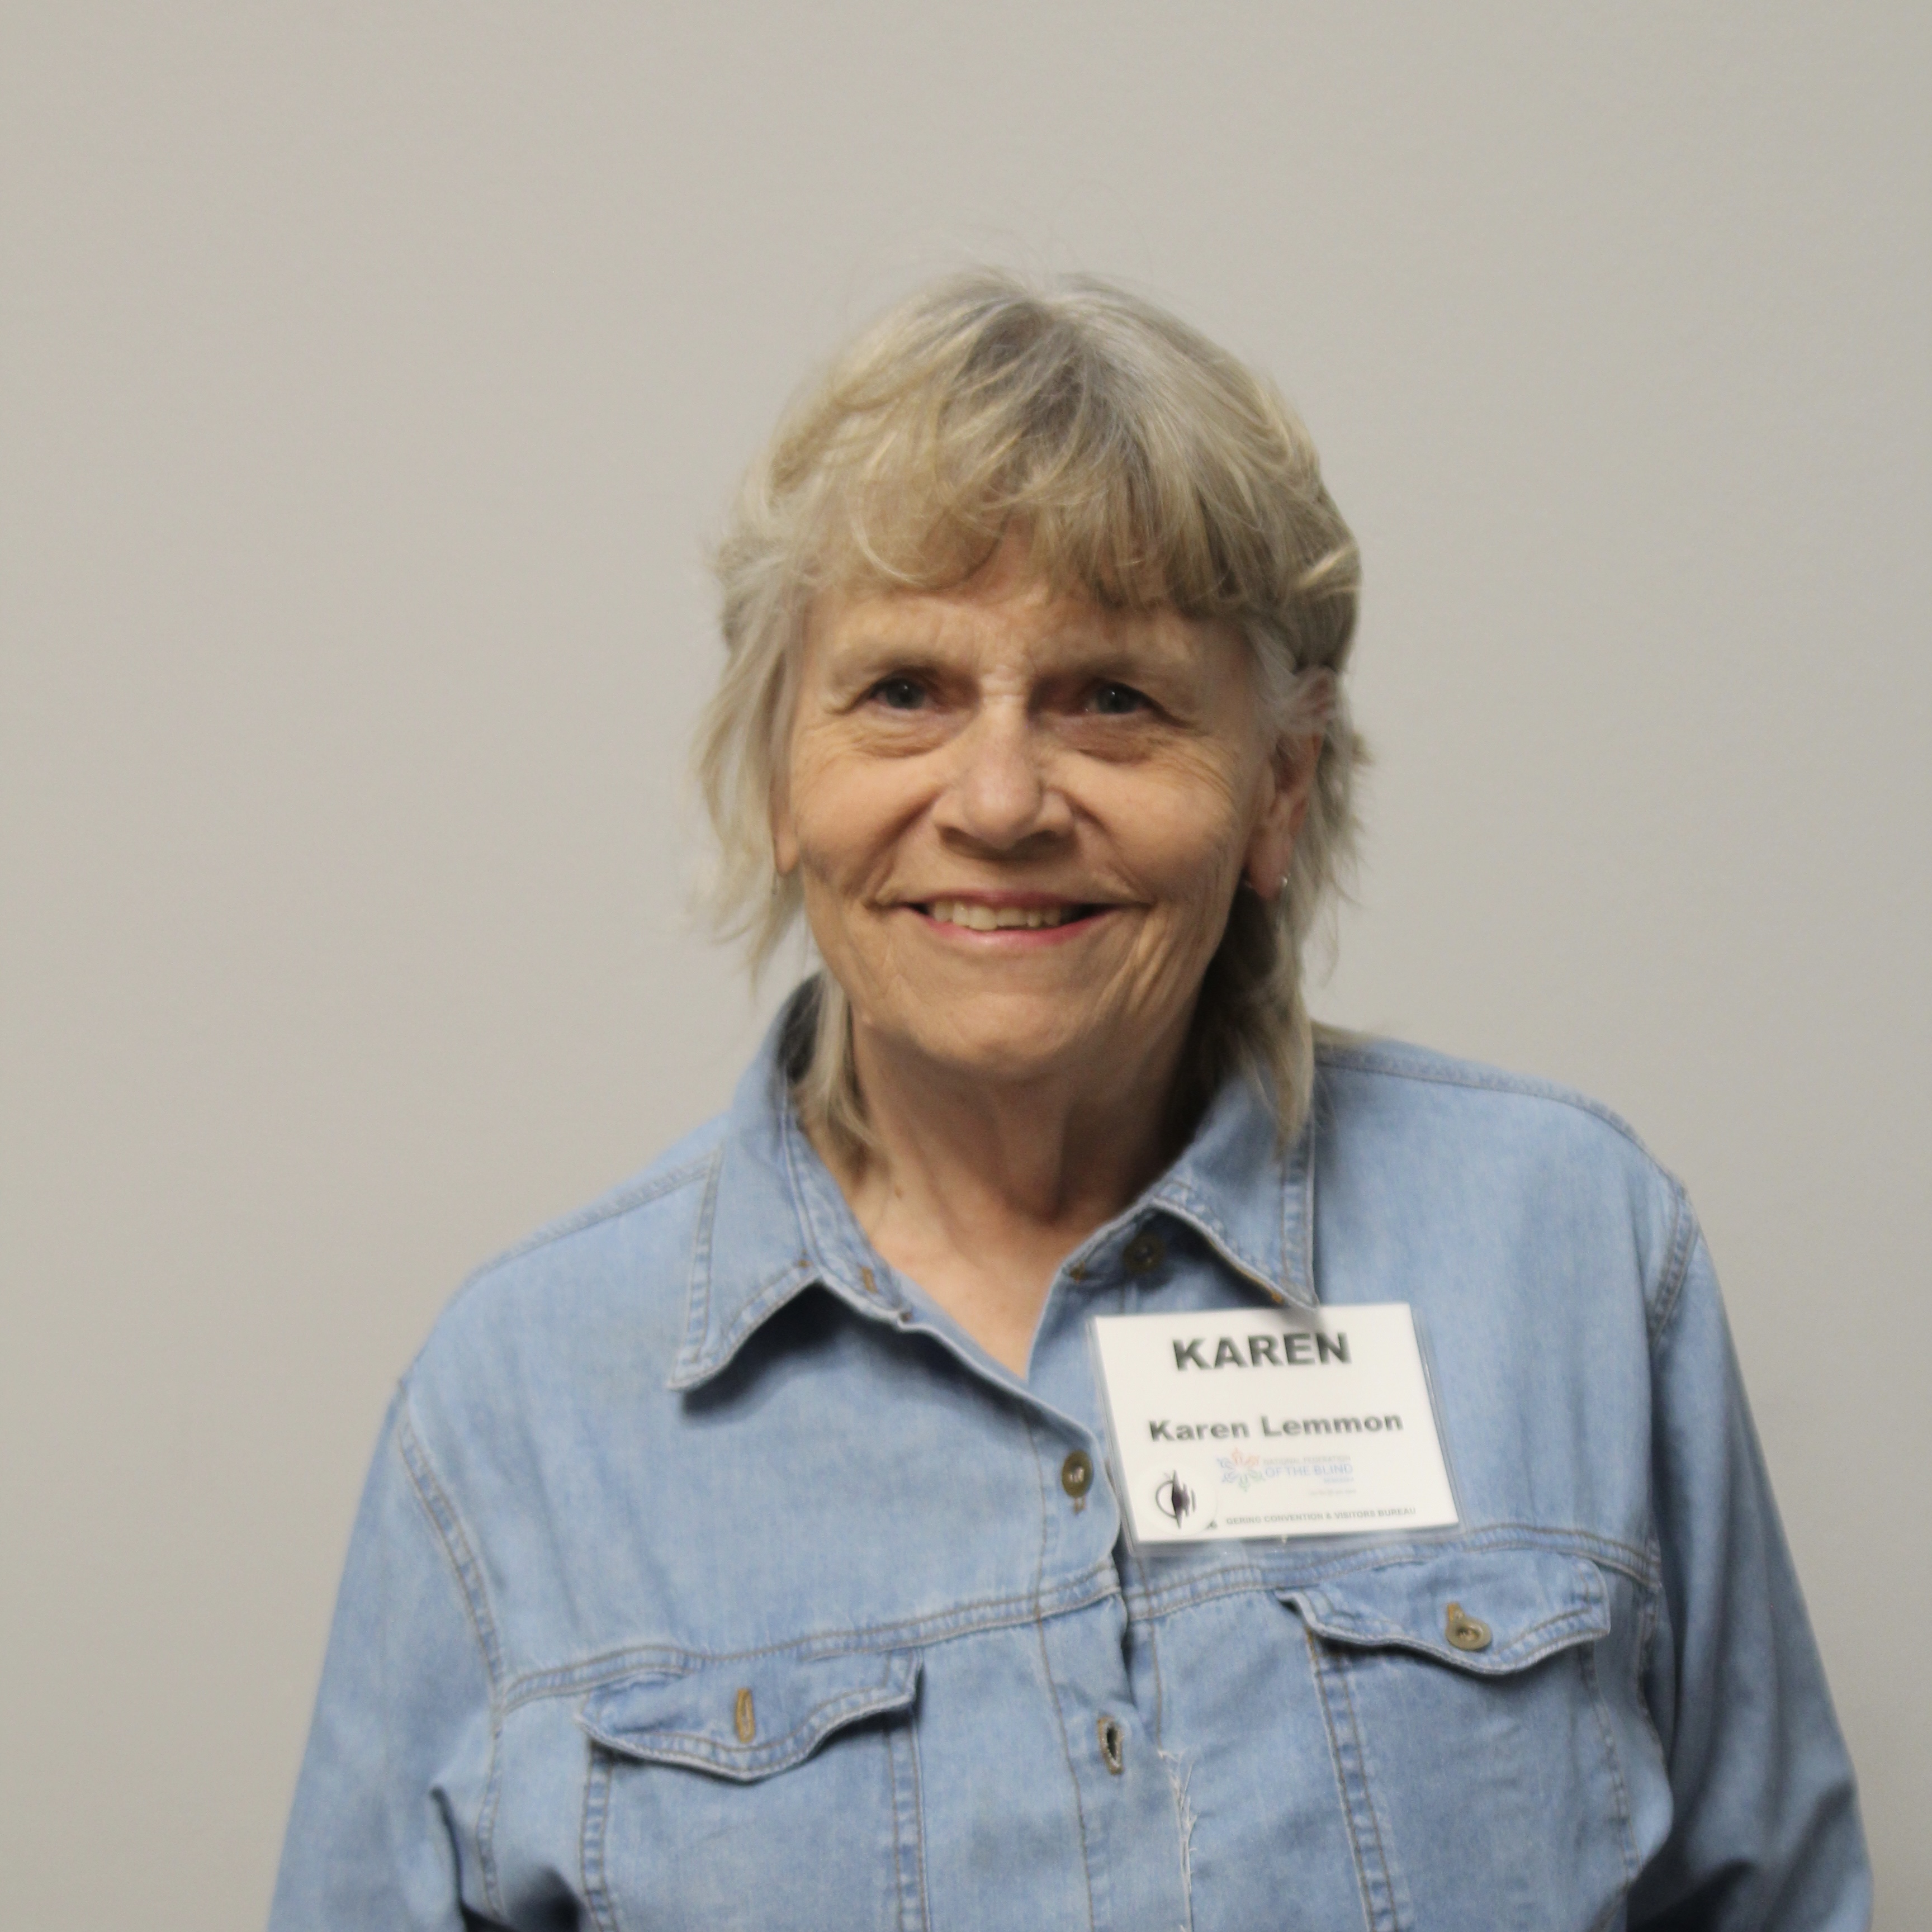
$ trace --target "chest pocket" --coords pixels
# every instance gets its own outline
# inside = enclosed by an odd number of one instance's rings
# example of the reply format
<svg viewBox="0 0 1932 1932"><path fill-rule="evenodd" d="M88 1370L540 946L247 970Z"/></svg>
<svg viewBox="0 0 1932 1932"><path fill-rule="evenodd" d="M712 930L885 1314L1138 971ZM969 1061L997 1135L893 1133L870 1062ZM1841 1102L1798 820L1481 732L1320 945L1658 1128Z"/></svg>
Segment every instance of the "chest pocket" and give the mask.
<svg viewBox="0 0 1932 1932"><path fill-rule="evenodd" d="M916 1766L910 1728L920 1670L916 1652L896 1651L812 1657L787 1651L706 1661L681 1674L651 1673L601 1688L586 1700L580 1720L592 1745L583 1825L584 1878L593 1916L603 1932L656 1932L661 1928L913 1927L924 1924Z"/></svg>
<svg viewBox="0 0 1932 1932"><path fill-rule="evenodd" d="M1588 1561L1546 1549L1466 1549L1450 1544L1436 1553L1277 1592L1304 1623L1370 1916L1376 1928L1465 1924L1541 1932L1596 1925L1610 1917L1637 1870L1627 1800L1596 1666L1596 1646L1612 1630L1610 1593L1602 1573Z"/></svg>

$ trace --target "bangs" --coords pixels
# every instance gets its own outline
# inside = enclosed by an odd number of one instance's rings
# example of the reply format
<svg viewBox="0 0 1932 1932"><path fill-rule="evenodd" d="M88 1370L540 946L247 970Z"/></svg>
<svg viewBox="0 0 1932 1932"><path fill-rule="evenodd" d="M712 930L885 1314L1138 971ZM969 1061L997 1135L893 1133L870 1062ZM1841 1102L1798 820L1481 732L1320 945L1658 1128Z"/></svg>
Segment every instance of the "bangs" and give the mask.
<svg viewBox="0 0 1932 1932"><path fill-rule="evenodd" d="M1021 299L1003 280L979 289L952 284L862 340L785 437L773 467L777 493L800 495L817 586L944 589L968 578L1013 532L1026 542L1034 568L1054 591L1120 608L1174 607L1190 617L1260 619L1270 628L1290 628L1328 579L1353 616L1353 544L1321 484L1308 441L1278 395L1234 359L1166 316L1150 329L1148 314L1113 289L1082 285L1067 299Z"/></svg>

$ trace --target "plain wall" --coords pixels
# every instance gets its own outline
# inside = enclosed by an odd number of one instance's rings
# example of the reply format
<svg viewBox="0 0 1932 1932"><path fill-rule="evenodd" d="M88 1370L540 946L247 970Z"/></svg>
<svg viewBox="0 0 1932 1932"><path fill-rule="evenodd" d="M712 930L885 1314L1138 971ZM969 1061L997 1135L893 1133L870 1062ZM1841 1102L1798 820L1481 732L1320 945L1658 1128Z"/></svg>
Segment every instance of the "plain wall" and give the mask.
<svg viewBox="0 0 1932 1932"><path fill-rule="evenodd" d="M1342 920L1325 1016L1576 1083L1628 1114L1688 1184L1708 1226L1815 1624L1861 1773L1883 1900L1902 1925L1928 1894L1928 11L1922 4L266 7L10 1L0 13L4 1341L0 1344L0 1916L153 1932L257 1923L265 1906L357 1489L394 1377L475 1264L640 1166L724 1099L776 988L757 1004L686 910L702 848L682 788L684 748L716 666L704 548L736 475L798 379L853 326L932 271L986 258L1121 276L1276 375L1310 421L1367 573L1354 692L1377 762L1358 902Z"/></svg>

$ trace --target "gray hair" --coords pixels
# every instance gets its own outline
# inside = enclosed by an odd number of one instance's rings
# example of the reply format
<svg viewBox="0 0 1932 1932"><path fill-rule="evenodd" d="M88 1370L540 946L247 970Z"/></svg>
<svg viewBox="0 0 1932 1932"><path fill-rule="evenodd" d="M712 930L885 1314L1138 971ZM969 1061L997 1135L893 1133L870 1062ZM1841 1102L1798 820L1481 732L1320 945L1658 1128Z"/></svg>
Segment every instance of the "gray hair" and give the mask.
<svg viewBox="0 0 1932 1932"><path fill-rule="evenodd" d="M716 558L727 662L700 730L696 771L721 848L713 903L720 932L745 938L755 972L800 916L802 889L775 866L770 811L786 759L799 663L813 601L826 590L941 589L964 581L1012 531L1024 537L1033 567L1052 589L1109 605L1230 622L1249 645L1262 704L1279 736L1321 736L1310 802L1284 890L1273 904L1240 888L1201 988L1177 1108L1190 1113L1236 1067L1264 1077L1285 1137L1297 1130L1310 1102L1313 1035L1302 991L1303 943L1353 847L1353 774L1364 754L1340 684L1355 626L1360 577L1357 546L1324 486L1309 434L1271 383L1154 304L1094 278L1034 286L1005 272L980 271L940 280L890 310L848 346L794 401L746 477ZM791 1070L801 1112L855 1156L870 1144L844 991L821 973L814 998L795 1009Z"/></svg>

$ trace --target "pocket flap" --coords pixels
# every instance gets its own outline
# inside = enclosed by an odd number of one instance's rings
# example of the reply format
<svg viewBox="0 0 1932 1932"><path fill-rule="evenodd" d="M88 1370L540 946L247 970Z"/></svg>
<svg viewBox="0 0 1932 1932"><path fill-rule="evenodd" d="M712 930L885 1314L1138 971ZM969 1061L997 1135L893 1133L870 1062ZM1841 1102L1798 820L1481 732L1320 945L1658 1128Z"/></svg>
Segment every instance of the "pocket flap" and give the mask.
<svg viewBox="0 0 1932 1932"><path fill-rule="evenodd" d="M1610 1630L1608 1591L1596 1565L1581 1558L1536 1548L1473 1549L1448 1546L1437 1552L1280 1590L1310 1629L1330 1641L1355 1646L1404 1648L1468 1672L1495 1675L1519 1670L1568 1646L1601 1638Z"/></svg>
<svg viewBox="0 0 1932 1932"><path fill-rule="evenodd" d="M587 1699L580 1720L588 1735L605 1748L632 1759L682 1764L742 1781L758 1779L802 1761L830 1732L858 1720L911 1707L916 1689L920 1662L916 1651L896 1651L808 1657L783 1652L705 1663L679 1675L656 1672L604 1686Z"/></svg>

